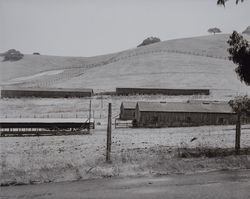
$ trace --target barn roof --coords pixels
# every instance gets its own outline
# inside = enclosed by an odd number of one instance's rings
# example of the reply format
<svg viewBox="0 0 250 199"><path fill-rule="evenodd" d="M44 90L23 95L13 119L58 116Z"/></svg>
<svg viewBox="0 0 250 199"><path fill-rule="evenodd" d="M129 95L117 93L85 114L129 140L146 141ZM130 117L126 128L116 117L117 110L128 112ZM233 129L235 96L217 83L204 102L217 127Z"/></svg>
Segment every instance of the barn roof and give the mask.
<svg viewBox="0 0 250 199"><path fill-rule="evenodd" d="M133 102L125 101L127 102L122 102L123 108L126 109L135 109L136 107L137 102Z"/></svg>
<svg viewBox="0 0 250 199"><path fill-rule="evenodd" d="M183 88L167 88L151 87L117 87L116 90L208 90L210 89L196 88L191 89Z"/></svg>
<svg viewBox="0 0 250 199"><path fill-rule="evenodd" d="M211 100L205 100L201 99L203 100L196 99L198 100L194 99L189 100L186 102L190 103L198 103L209 104L213 103L211 104L228 104L228 102L227 101L223 101Z"/></svg>
<svg viewBox="0 0 250 199"><path fill-rule="evenodd" d="M223 103L197 103L193 103L173 102L162 103L156 102L139 102L137 103L139 110L139 111L146 112L187 112L192 113L190 112L197 113L233 113L232 109L229 104Z"/></svg>
<svg viewBox="0 0 250 199"><path fill-rule="evenodd" d="M89 121L89 120L88 118L0 118L0 124L5 123L84 123ZM90 121L92 122L95 120L92 118L91 117Z"/></svg>
<svg viewBox="0 0 250 199"><path fill-rule="evenodd" d="M89 88L26 88L11 86L5 86L0 88L2 89L0 90L4 90L13 91L11 90L18 91L48 91L59 92L57 91L64 92L89 92L93 93L93 89Z"/></svg>

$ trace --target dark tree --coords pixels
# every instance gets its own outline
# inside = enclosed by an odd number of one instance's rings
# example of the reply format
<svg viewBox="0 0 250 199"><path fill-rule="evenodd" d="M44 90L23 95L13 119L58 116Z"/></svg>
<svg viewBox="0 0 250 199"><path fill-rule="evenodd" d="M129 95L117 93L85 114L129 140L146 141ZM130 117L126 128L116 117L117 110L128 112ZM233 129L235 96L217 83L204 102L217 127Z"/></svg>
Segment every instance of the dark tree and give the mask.
<svg viewBox="0 0 250 199"><path fill-rule="evenodd" d="M237 67L235 70L241 81L246 83L246 85L250 85L250 47L248 41L241 36L243 35L241 35L235 31L234 31L230 37L229 41L228 39L228 43L230 46L228 49L229 55L230 53L229 59L233 61L237 66Z"/></svg>
<svg viewBox="0 0 250 199"><path fill-rule="evenodd" d="M139 47L151 44L156 43L161 41L159 38L155 37L148 37L147 39L143 40L143 41L140 45L136 46Z"/></svg>
<svg viewBox="0 0 250 199"><path fill-rule="evenodd" d="M8 52L3 53L4 60L2 61L17 61L23 58L24 55L19 51L18 51L14 49L11 49L7 51Z"/></svg>
<svg viewBox="0 0 250 199"><path fill-rule="evenodd" d="M239 154L240 149L240 145L241 129L241 119L242 115L245 115L250 113L250 98L246 96L238 96L240 97L236 97L234 100L230 100L229 103L233 110L237 115L236 129L235 140L235 149L237 154Z"/></svg>
<svg viewBox="0 0 250 199"><path fill-rule="evenodd" d="M213 34L217 33L221 33L221 30L219 28L215 27L213 28L209 28L208 31L209 33L213 33Z"/></svg>
<svg viewBox="0 0 250 199"><path fill-rule="evenodd" d="M225 3L229 0L217 0L217 5L221 5L225 6ZM236 0L237 1L235 1L237 5L239 2L244 2L244 0Z"/></svg>

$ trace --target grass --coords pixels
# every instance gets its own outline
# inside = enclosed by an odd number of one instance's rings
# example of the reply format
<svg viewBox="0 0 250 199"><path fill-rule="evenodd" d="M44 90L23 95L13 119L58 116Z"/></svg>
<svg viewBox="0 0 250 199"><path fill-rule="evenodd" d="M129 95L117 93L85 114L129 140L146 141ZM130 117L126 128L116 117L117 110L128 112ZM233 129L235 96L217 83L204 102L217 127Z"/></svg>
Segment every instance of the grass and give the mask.
<svg viewBox="0 0 250 199"><path fill-rule="evenodd" d="M105 163L106 139L106 124L100 124L92 135L60 136L22 137L6 137L0 139L1 150L0 151L1 165L0 174L1 184L5 185L12 184L23 184L53 182L119 176L156 175L161 175L173 173L181 173L204 172L212 170L243 168L250 168L250 162L249 149L250 137L247 129L242 129L242 147L247 148L244 154L237 156L233 155L232 150L234 143L234 126L214 126L183 128L143 129L112 129L112 151L111 156L112 164ZM190 142L193 137L197 137L197 140Z"/></svg>
<svg viewBox="0 0 250 199"><path fill-rule="evenodd" d="M194 148L178 148L178 153L177 157L182 158L196 158L205 157L209 158L220 157L224 157L229 156L236 155L235 149L233 148L215 148L205 147L207 148L201 147L198 147ZM250 148L242 148L237 155L250 155Z"/></svg>

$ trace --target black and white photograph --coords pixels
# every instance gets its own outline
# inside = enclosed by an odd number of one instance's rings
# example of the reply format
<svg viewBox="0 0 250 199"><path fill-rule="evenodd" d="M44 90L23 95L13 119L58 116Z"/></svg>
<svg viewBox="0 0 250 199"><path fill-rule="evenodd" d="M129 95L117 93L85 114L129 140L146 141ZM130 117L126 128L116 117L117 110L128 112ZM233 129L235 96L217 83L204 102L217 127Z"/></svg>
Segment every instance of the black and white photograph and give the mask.
<svg viewBox="0 0 250 199"><path fill-rule="evenodd" d="M0 199L203 199L250 199L250 0L0 0Z"/></svg>

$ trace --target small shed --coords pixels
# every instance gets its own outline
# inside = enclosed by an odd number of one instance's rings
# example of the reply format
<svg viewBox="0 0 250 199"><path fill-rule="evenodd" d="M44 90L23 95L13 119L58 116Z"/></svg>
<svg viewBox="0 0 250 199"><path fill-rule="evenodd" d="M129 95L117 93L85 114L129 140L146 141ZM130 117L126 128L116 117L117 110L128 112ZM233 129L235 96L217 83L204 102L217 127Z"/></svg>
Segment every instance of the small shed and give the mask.
<svg viewBox="0 0 250 199"><path fill-rule="evenodd" d="M135 115L134 125L137 127L178 127L191 126L214 125L224 125L235 124L236 120L236 115L228 104L224 103L197 103L169 102L165 103L151 102L138 102L136 106Z"/></svg>
<svg viewBox="0 0 250 199"><path fill-rule="evenodd" d="M122 102L120 108L120 118L118 119L123 120L134 120L135 116L135 110L137 102Z"/></svg>

